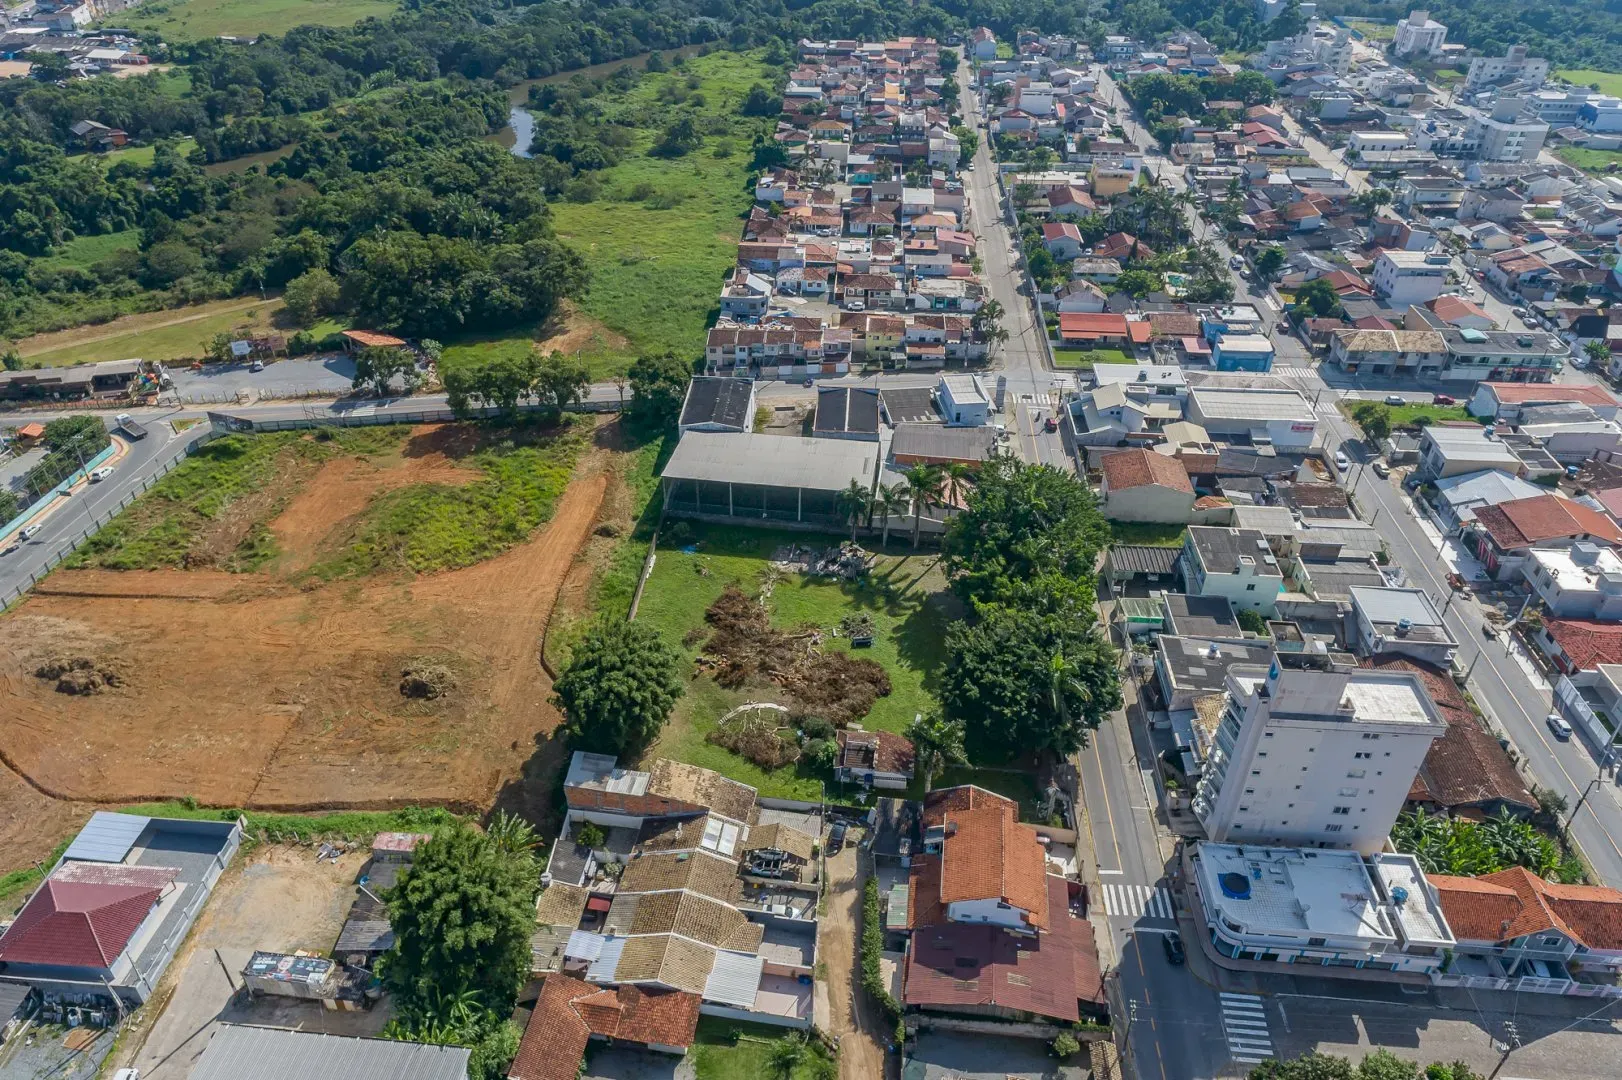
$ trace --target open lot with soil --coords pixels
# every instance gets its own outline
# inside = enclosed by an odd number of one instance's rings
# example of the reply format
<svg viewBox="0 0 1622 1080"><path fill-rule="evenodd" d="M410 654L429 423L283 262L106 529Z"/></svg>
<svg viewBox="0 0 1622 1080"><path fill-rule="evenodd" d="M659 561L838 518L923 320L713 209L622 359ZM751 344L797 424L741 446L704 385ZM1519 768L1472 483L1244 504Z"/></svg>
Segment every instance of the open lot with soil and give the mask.
<svg viewBox="0 0 1622 1080"><path fill-rule="evenodd" d="M0 691L10 706L0 729L0 759L29 785L0 784L0 805L51 799L122 802L191 797L207 805L276 809L440 805L481 813L500 792L505 806L546 812L546 792L530 793L521 778L543 781L562 753L549 737L558 722L537 652L555 597L597 519L608 484L612 452L592 445L591 421L579 421L565 432L515 433L454 427L362 430L365 441L322 444L305 434L225 457L213 472L178 469L135 507L81 568L56 572L0 623ZM112 676L92 693L63 693L51 671L82 661ZM96 568L98 563L159 568L121 571Z"/></svg>

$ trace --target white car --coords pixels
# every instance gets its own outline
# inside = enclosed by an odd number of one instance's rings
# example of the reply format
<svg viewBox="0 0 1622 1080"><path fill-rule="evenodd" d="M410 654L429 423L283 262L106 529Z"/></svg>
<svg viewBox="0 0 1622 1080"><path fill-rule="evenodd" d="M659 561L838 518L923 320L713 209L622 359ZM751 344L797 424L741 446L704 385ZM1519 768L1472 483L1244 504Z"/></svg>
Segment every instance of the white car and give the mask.
<svg viewBox="0 0 1622 1080"><path fill-rule="evenodd" d="M1346 454L1342 451L1337 451L1335 458L1335 464L1337 469L1342 472L1346 472L1350 467L1350 461Z"/></svg>
<svg viewBox="0 0 1622 1080"><path fill-rule="evenodd" d="M21 529L18 535L24 540L31 540L42 528L42 524L36 522L28 525Z"/></svg>
<svg viewBox="0 0 1622 1080"><path fill-rule="evenodd" d="M1546 718L1546 724L1554 735L1561 740L1569 739L1572 733L1572 729L1569 723L1558 713L1550 713Z"/></svg>
<svg viewBox="0 0 1622 1080"><path fill-rule="evenodd" d="M89 476L90 483L98 483L103 481L110 477L115 471L112 466L103 466L91 472Z"/></svg>

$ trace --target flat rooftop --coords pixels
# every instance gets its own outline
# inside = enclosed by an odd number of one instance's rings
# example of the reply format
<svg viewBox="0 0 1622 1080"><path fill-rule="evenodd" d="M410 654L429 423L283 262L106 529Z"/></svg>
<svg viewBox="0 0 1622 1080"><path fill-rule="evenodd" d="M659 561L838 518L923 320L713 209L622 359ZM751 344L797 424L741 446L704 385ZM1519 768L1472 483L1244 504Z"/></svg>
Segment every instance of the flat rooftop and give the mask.
<svg viewBox="0 0 1622 1080"><path fill-rule="evenodd" d="M853 480L865 488L873 483L878 455L878 444L870 442L756 434L717 433L690 431L684 434L661 476L666 479L715 482L804 489L835 493L845 490Z"/></svg>
<svg viewBox="0 0 1622 1080"><path fill-rule="evenodd" d="M1598 591L1602 579L1610 581L1612 589L1622 583L1622 559L1611 548L1585 543L1579 543L1570 548L1532 548L1528 554L1539 569L1548 573L1558 589L1569 592Z"/></svg>
<svg viewBox="0 0 1622 1080"><path fill-rule="evenodd" d="M1379 895L1361 856L1350 851L1255 847L1204 842L1198 846L1198 872L1202 897L1226 919L1250 935L1299 936L1303 930L1317 936L1396 944L1398 939L1379 903ZM1232 887L1242 880L1243 888Z"/></svg>
<svg viewBox="0 0 1622 1080"><path fill-rule="evenodd" d="M1457 943L1447 924L1439 902L1428 884L1415 856L1404 854L1381 853L1372 857L1367 865L1388 901L1404 939L1409 943L1447 948Z"/></svg>
<svg viewBox="0 0 1622 1080"><path fill-rule="evenodd" d="M1443 723L1418 678L1410 673L1360 670L1349 672L1281 671L1275 683L1272 696L1271 714L1276 719L1320 720L1369 724L1431 726L1442 729Z"/></svg>
<svg viewBox="0 0 1622 1080"><path fill-rule="evenodd" d="M1453 642L1452 637L1430 599L1422 590L1415 589L1354 586L1350 591L1351 600L1379 633L1429 642Z"/></svg>
<svg viewBox="0 0 1622 1080"><path fill-rule="evenodd" d="M1208 419L1279 420L1294 420L1316 423L1317 418L1308 401L1296 390L1267 388L1233 389L1200 386L1190 389L1190 395L1202 416Z"/></svg>

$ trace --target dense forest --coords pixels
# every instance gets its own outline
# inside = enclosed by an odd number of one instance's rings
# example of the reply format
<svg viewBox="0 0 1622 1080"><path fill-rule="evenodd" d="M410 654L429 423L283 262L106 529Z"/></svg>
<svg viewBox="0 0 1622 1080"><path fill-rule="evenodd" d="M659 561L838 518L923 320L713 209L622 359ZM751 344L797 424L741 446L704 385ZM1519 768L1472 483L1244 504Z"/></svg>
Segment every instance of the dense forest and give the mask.
<svg viewBox="0 0 1622 1080"><path fill-rule="evenodd" d="M1423 5L1434 19L1448 26L1448 42L1464 44L1480 55L1501 56L1510 45L1525 44L1533 56L1547 58L1555 68L1593 68L1612 71L1622 70L1622 6L1615 0L1436 0ZM1318 9L1321 15L1343 15L1393 22L1406 16L1414 5L1405 0L1320 0Z"/></svg>

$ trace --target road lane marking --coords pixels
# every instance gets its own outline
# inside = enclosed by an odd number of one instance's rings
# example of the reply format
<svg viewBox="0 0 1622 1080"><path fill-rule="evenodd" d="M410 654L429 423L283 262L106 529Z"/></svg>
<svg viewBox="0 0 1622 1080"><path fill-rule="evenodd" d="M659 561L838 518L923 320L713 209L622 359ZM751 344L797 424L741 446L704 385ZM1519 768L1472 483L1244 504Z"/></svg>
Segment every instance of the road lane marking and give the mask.
<svg viewBox="0 0 1622 1080"><path fill-rule="evenodd" d="M1107 915L1137 919L1155 919L1175 922L1174 904L1169 890L1163 887L1140 885L1105 883L1102 887L1104 909Z"/></svg>
<svg viewBox="0 0 1622 1080"><path fill-rule="evenodd" d="M1230 1056L1233 1060L1249 1064L1256 1064L1273 1056L1273 1046L1271 1042L1264 1001L1255 995L1221 992L1219 996L1222 1025Z"/></svg>

